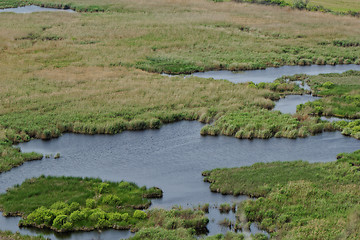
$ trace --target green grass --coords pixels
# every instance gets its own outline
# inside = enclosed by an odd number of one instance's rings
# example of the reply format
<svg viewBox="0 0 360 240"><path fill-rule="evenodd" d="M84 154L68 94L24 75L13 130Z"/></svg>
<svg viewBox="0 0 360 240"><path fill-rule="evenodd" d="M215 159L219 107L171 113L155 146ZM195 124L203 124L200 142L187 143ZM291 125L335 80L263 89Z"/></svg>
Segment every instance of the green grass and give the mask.
<svg viewBox="0 0 360 240"><path fill-rule="evenodd" d="M10 189L4 194L0 195L0 207L5 215L20 215L24 217L20 222L20 226L30 226L39 227L44 226L56 231L87 230L91 230L95 228L104 228L127 229L131 228L138 222L146 218L146 214L138 209L143 209L149 207L151 201L145 197L162 197L162 191L157 188L146 189L146 187L139 188L135 183L121 182L103 182L99 179L67 177L43 177L28 179L21 185Z"/></svg>
<svg viewBox="0 0 360 240"><path fill-rule="evenodd" d="M304 104L298 107L298 111L310 114L317 115L333 116L347 118L352 118L356 119L359 118L360 106L359 102L360 96L360 83L359 79L360 75L360 71L348 71L341 74L321 74L317 76L308 76L307 81L311 87L315 95L323 97L322 99Z"/></svg>
<svg viewBox="0 0 360 240"><path fill-rule="evenodd" d="M25 162L35 160L39 160L43 158L43 154L33 153L35 152L29 153L22 153L21 154L20 149L12 147L11 142L1 141L0 139L0 159L1 157L0 166L0 170L3 171L7 171L14 167L19 166Z"/></svg>
<svg viewBox="0 0 360 240"><path fill-rule="evenodd" d="M205 215L204 211L196 211L189 209L174 208L170 210L158 209L154 209L147 212L148 216L148 220L137 224L137 228L144 229L142 228L160 227L168 230L181 229L193 229L197 234L206 232L206 227L209 221L209 220Z"/></svg>
<svg viewBox="0 0 360 240"><path fill-rule="evenodd" d="M260 226L270 232L273 237L281 239L358 239L360 222L359 213L360 192L357 184L360 178L359 170L359 151L341 154L338 161L327 163L316 163L312 164L300 161L292 162L259 163L249 167L226 169L217 169L204 172L205 180L211 182L210 190L227 194L244 194L261 197L255 200L246 201L241 208L246 214L249 221L260 222Z"/></svg>

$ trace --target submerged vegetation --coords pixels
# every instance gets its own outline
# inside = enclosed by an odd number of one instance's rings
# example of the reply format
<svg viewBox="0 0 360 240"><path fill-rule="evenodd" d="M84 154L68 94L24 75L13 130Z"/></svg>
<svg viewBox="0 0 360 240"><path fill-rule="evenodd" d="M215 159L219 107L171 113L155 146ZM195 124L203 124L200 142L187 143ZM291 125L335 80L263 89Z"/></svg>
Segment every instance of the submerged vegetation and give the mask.
<svg viewBox="0 0 360 240"><path fill-rule="evenodd" d="M358 183L360 175L359 162L360 150L353 153L339 154L337 162L321 163L309 163L301 161L291 162L257 163L249 167L226 169L218 169L204 172L205 180L211 183L210 190L227 194L244 194L260 198L246 201L240 208L246 215L249 221L259 222L261 227L271 233L272 236L281 239L359 239L359 225L360 194Z"/></svg>

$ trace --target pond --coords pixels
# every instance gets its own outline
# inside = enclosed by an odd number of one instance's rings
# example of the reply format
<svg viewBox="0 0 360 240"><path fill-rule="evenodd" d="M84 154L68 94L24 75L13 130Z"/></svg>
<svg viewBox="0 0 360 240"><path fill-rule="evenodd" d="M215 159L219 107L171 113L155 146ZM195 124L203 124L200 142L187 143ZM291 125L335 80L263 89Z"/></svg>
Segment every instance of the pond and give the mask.
<svg viewBox="0 0 360 240"><path fill-rule="evenodd" d="M181 121L176 123L165 125L159 130L153 130L126 132L116 135L93 135L65 134L59 138L48 141L35 140L17 145L24 152L30 152L34 151L46 154L62 154L59 159L50 158L39 161L28 162L21 166L4 173L0 174L0 192L5 192L6 188L22 183L25 179L42 175L96 177L112 181L119 181L123 180L135 182L139 185L154 186L160 187L164 192L164 197L153 201L153 207L169 208L174 205L181 205L185 207L207 203L211 205L227 202L238 202L249 198L245 196L233 197L210 192L208 183L204 183L201 175L202 171L215 168L247 166L259 162L306 160L310 162L320 162L335 161L337 153L344 152L351 152L359 149L359 141L353 138L343 136L338 132L327 132L307 138L291 139L274 138L266 140L262 139L244 140L223 136L213 137L209 136L203 137L199 134L201 129L204 125L198 122ZM17 231L17 219L0 217L0 230L10 229ZM92 232L96 235L100 235L102 239L107 239L119 238L121 231L112 231ZM227 231L216 224L225 217L221 218L209 224L209 235ZM89 235L78 233L71 235L71 239L88 239ZM110 238L104 236L109 233Z"/></svg>
<svg viewBox="0 0 360 240"><path fill-rule="evenodd" d="M55 12L53 11L62 12L69 12L74 13L76 12L70 9L65 9L47 8L41 7L34 5L30 5L28 6L13 8L0 9L0 13L5 12L22 13L22 14L26 13L41 12Z"/></svg>

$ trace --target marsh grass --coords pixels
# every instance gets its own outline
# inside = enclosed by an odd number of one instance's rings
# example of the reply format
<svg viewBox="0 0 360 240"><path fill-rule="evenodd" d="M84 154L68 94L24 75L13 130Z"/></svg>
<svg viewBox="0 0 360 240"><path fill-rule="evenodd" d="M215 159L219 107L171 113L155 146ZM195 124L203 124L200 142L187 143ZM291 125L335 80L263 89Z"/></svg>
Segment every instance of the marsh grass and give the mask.
<svg viewBox="0 0 360 240"><path fill-rule="evenodd" d="M360 75L360 71L348 71L341 74L321 74L317 76L308 76L306 80L313 90L314 95L322 96L324 98L298 106L299 113L304 113L316 115L332 116L355 119L359 118L360 106L359 102L360 90L359 79Z"/></svg>
<svg viewBox="0 0 360 240"><path fill-rule="evenodd" d="M273 137L280 137L291 138L304 137L322 132L323 131L334 131L336 128L329 123L322 122L314 118L308 118L296 115L292 116L288 114L282 114L278 111L271 111L264 109L259 110L247 108L236 112L232 112L224 115L217 120L211 125L204 126L201 130L201 135L217 135L221 134L229 136L233 136L240 139L249 139L256 138L267 139Z"/></svg>
<svg viewBox="0 0 360 240"><path fill-rule="evenodd" d="M339 154L339 161L327 163L309 163L300 161L290 162L259 163L248 167L225 169L217 169L203 173L205 180L211 182L210 190L227 194L243 194L260 197L256 200L248 200L237 211L244 211L249 221L260 222L260 226L268 231L276 238L295 239L309 238L314 239L334 239L338 238L345 239L357 239L360 233L356 230L359 223L355 213L359 207L359 190L356 184L359 179L359 151ZM354 221L349 227L350 218Z"/></svg>

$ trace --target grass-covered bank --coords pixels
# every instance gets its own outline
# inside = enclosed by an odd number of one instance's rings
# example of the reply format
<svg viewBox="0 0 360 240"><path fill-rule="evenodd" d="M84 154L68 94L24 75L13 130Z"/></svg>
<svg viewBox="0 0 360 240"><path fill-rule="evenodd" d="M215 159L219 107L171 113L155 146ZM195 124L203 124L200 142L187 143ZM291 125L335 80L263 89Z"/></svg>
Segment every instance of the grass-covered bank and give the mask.
<svg viewBox="0 0 360 240"><path fill-rule="evenodd" d="M245 202L242 207L249 221L260 222L261 227L267 230L275 239L358 239L360 226L359 216L360 200L360 191L358 186L359 176L359 150L353 153L339 154L337 162L310 164L302 161L290 162L261 163L248 167L228 169L217 169L204 172L205 180L211 183L210 187L212 191L220 192L224 194L245 194L259 197L258 199Z"/></svg>
<svg viewBox="0 0 360 240"><path fill-rule="evenodd" d="M20 226L31 226L41 228L49 228L55 231L61 232L68 231L86 231L96 229L108 228L121 229L129 229L134 227L136 223L143 220L147 217L146 213L138 209L148 208L152 202L148 198L157 198L162 197L162 191L157 188L153 188L139 187L133 183L123 182L103 182L99 179L67 177L43 177L28 179L22 185L9 189L5 193L0 195L0 207L4 215L15 215L24 216L20 222Z"/></svg>
<svg viewBox="0 0 360 240"><path fill-rule="evenodd" d="M3 240L45 240L45 238L41 236L34 236L22 235L18 233L13 233L9 231L0 231L0 239Z"/></svg>

